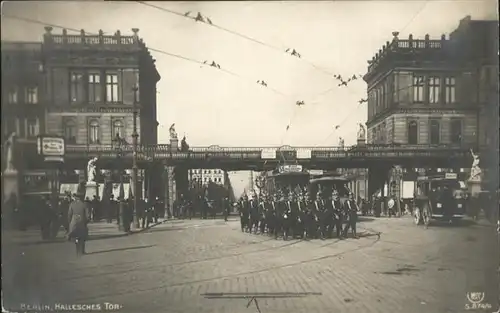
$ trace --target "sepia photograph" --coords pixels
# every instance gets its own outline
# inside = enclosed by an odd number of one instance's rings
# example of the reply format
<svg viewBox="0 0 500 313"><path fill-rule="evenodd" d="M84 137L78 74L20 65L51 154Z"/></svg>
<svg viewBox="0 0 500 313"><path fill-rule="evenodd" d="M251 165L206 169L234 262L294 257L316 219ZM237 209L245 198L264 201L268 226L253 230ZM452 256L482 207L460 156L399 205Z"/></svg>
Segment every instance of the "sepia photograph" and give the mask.
<svg viewBox="0 0 500 313"><path fill-rule="evenodd" d="M78 312L171 313L466 313L500 313L499 56L499 10L497 0L446 0L214 1L79 1L3 1L1 5L1 187L2 313Z"/></svg>

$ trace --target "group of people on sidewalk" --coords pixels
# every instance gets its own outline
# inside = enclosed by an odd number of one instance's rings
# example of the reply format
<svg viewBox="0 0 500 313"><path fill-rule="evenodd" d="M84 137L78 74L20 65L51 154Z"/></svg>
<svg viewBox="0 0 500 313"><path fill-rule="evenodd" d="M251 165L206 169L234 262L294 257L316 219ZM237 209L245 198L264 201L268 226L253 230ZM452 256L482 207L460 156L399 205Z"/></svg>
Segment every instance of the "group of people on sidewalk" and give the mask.
<svg viewBox="0 0 500 313"><path fill-rule="evenodd" d="M132 197L123 201L123 211L120 213L120 203L111 195L107 201L99 200L96 196L91 200L82 194L67 194L57 199L47 195L40 195L31 199L24 204L24 209L17 208L14 223L19 230L24 231L31 225L39 226L41 234L42 240L48 240L55 239L63 228L67 237L71 238L73 232L72 221L74 210L80 206L85 206L85 215L81 212L77 214L84 219L85 223L105 221L109 223L115 222L123 227L124 232L130 232L131 226L134 219L134 202ZM157 198L153 202L146 198L138 200L136 215L141 228L148 228L152 222L158 223L160 217L163 217L165 211L163 201Z"/></svg>

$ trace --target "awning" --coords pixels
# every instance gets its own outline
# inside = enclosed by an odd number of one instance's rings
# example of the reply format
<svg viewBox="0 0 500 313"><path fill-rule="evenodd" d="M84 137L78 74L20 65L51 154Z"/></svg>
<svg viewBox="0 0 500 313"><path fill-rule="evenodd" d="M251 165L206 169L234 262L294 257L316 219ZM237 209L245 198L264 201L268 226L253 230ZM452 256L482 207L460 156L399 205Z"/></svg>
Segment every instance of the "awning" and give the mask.
<svg viewBox="0 0 500 313"><path fill-rule="evenodd" d="M69 193L72 195L77 193L78 189L78 184L66 184L64 183L60 185L60 194L63 195L67 193Z"/></svg>

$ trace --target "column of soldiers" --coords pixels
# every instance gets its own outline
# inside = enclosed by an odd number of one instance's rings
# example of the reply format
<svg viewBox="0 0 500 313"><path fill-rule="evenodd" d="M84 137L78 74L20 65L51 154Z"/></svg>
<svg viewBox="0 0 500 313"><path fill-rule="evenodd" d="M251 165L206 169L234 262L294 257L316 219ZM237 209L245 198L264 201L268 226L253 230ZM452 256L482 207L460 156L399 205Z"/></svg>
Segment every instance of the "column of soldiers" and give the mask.
<svg viewBox="0 0 500 313"><path fill-rule="evenodd" d="M358 208L353 194L349 194L349 199L342 203L337 192L319 192L314 201L307 191L293 192L284 192L282 188L272 195L262 194L258 196L253 195L249 197L245 195L239 200L237 205L240 214L241 230L245 232L265 234L276 238L281 237L285 240L289 238L314 239L321 239L332 238L335 234L338 239L346 238L350 229L353 237L358 239L356 229Z"/></svg>

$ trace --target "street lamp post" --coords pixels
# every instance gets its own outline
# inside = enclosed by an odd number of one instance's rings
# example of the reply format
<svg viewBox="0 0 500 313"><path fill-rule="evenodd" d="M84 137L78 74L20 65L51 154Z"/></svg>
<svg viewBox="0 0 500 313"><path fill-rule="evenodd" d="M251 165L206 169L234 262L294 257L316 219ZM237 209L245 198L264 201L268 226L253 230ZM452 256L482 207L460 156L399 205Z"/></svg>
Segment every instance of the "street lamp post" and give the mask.
<svg viewBox="0 0 500 313"><path fill-rule="evenodd" d="M140 228L139 221L137 214L138 210L138 185L137 187L138 179L137 153L138 140L137 125L138 108L137 110L137 95L138 87L134 85L133 90L134 94L133 109L133 135L132 133L133 141L133 155L132 178L134 183L133 192L134 192L133 199L134 204L133 221L136 228Z"/></svg>
<svg viewBox="0 0 500 313"><path fill-rule="evenodd" d="M125 231L127 230L124 211L125 211L124 206L124 193L123 170L122 161L123 152L122 148L123 140L117 133L116 138L113 139L113 143L117 152L117 160L119 177L120 181L119 204L119 214L118 219L119 217L118 227L120 231Z"/></svg>

